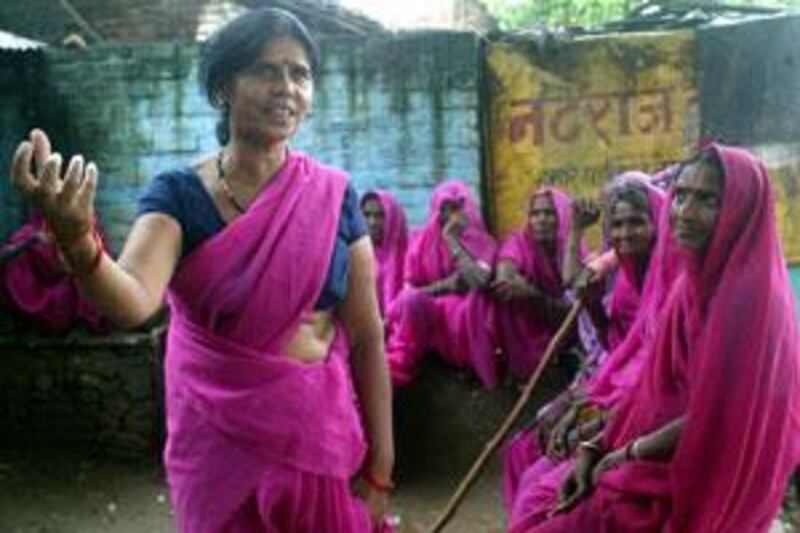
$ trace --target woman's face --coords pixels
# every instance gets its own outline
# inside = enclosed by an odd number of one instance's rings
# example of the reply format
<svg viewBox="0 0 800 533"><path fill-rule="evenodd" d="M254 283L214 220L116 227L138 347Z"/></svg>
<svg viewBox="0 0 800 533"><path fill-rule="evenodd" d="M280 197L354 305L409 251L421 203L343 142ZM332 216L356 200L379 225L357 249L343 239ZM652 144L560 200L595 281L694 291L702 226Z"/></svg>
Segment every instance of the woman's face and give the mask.
<svg viewBox="0 0 800 533"><path fill-rule="evenodd" d="M378 245L382 242L384 235L385 213L380 201L376 198L369 198L362 203L362 212L373 243Z"/></svg>
<svg viewBox="0 0 800 533"><path fill-rule="evenodd" d="M268 43L254 63L238 74L233 81L226 94L230 112L230 127L232 134L254 144L265 145L286 141L296 133L300 124L310 109L313 95L313 76L308 56L302 44L291 37L282 37Z"/></svg>
<svg viewBox="0 0 800 533"><path fill-rule="evenodd" d="M467 217L463 210L463 200L455 199L448 200L445 200L441 205L439 213L439 225L443 228L452 220L461 228L466 227L467 223Z"/></svg>
<svg viewBox="0 0 800 533"><path fill-rule="evenodd" d="M649 253L654 237L655 229L650 218L648 210L642 208L626 200L618 200L612 207L610 215L610 237L611 245L620 257L640 257L645 256Z"/></svg>
<svg viewBox="0 0 800 533"><path fill-rule="evenodd" d="M551 242L556 240L558 228L558 216L552 199L549 194L541 194L534 197L529 209L529 226L533 236L537 242Z"/></svg>
<svg viewBox="0 0 800 533"><path fill-rule="evenodd" d="M706 164L695 164L687 167L683 170L676 180L674 196L671 207L671 214L674 236L679 245L695 251L704 251L711 241L718 218L721 206L723 189L721 181L716 174L713 168Z"/></svg>

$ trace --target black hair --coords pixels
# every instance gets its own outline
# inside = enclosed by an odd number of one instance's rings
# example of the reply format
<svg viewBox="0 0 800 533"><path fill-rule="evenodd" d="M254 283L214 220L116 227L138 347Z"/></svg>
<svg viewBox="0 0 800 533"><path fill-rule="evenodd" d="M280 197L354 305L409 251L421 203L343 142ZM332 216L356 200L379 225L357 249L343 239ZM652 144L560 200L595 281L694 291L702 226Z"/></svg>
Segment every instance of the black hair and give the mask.
<svg viewBox="0 0 800 533"><path fill-rule="evenodd" d="M624 201L632 205L635 209L649 213L650 211L649 199L645 188L635 182L627 182L610 189L608 199L609 213L613 213L617 203L621 201Z"/></svg>
<svg viewBox="0 0 800 533"><path fill-rule="evenodd" d="M381 202L380 197L377 192L373 191L367 191L362 197L360 201L360 205L362 209L367 201L374 200L378 202L382 206Z"/></svg>
<svg viewBox="0 0 800 533"><path fill-rule="evenodd" d="M275 8L261 8L246 12L217 31L204 45L201 54L198 76L200 85L212 107L219 110L221 114L217 124L216 135L219 143L223 145L228 142L230 135L228 122L229 112L224 96L225 90L237 75L255 62L266 45L275 40L284 37L289 37L298 41L305 49L313 75L317 75L319 64L319 47L301 21L288 11Z"/></svg>

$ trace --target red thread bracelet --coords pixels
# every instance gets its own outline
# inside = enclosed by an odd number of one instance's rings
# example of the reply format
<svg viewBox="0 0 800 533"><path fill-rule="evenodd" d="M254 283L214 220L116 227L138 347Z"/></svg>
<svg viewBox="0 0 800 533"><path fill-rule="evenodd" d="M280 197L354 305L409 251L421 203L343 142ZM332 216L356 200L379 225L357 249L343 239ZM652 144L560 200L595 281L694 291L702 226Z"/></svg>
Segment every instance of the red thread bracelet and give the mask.
<svg viewBox="0 0 800 533"><path fill-rule="evenodd" d="M71 276L77 280L83 280L87 278L96 271L100 264L105 251L105 246L96 228L93 226L90 231L95 245L95 251L91 261L83 271L76 271L73 267L71 270Z"/></svg>
<svg viewBox="0 0 800 533"><path fill-rule="evenodd" d="M365 470L362 475L362 477L367 484L374 489L378 491L387 493L393 491L396 486L390 481L384 483L377 480L374 476L369 470Z"/></svg>

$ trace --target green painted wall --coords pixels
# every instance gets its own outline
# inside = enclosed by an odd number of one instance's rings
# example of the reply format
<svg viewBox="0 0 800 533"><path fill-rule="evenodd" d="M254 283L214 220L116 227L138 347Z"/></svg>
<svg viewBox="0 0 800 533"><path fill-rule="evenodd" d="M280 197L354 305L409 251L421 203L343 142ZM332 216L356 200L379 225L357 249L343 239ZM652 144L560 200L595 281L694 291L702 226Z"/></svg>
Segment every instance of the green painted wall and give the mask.
<svg viewBox="0 0 800 533"><path fill-rule="evenodd" d="M798 315L800 318L800 266L796 266L790 269L790 275L795 295L795 304Z"/></svg>

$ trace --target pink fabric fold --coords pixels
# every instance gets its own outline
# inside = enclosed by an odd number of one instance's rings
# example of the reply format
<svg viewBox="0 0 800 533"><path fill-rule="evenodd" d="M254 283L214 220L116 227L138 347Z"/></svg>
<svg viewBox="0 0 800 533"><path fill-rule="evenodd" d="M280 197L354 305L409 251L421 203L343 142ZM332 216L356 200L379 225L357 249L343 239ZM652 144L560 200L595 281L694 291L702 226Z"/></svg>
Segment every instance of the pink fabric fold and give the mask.
<svg viewBox="0 0 800 533"><path fill-rule="evenodd" d="M47 242L38 236L44 229L44 219L38 212L33 218L14 233L3 248L27 244L21 253L0 267L0 303L38 331L52 335L65 333L78 324L84 324L89 331L96 333L107 331L109 326L94 306L82 296L72 277L66 272L54 244ZM98 222L97 229L108 250L108 243Z"/></svg>
<svg viewBox="0 0 800 533"><path fill-rule="evenodd" d="M533 237L527 219L524 227L512 233L501 245L495 262L511 261L519 273L540 290L553 298L564 298L564 286L561 276L561 267L564 257L566 242L571 226L571 199L567 194L555 188L545 187L536 190L529 200L529 207L536 197L545 195L551 198L558 217L558 225L555 254L551 256ZM524 380L534 371L548 343L560 325L559 317L546 316L544 312L525 301L498 302L497 319L498 335L501 347L510 372L517 380Z"/></svg>
<svg viewBox="0 0 800 533"><path fill-rule="evenodd" d="M669 462L632 461L604 474L590 497L569 513L537 525L522 521L510 530L531 532L572 531L765 532L778 512L789 477L800 459L800 346L792 292L775 224L774 197L765 168L751 155L743 150L717 145L710 146L724 167L724 192L717 226L708 250L702 256L683 252L687 266L671 289L658 320L638 385L622 400L604 437L611 450L683 416L685 425L673 457Z"/></svg>
<svg viewBox="0 0 800 533"><path fill-rule="evenodd" d="M392 304L387 314L389 332L387 350L393 386L407 385L415 378L419 364L427 351L434 351L449 364L474 371L484 386L493 387L499 382L499 366L494 352L496 347L494 305L487 293L473 290L465 294L453 294L430 296L417 289L449 276L457 270L446 244L438 220L441 205L446 201L461 201L469 222L459 239L471 257L491 268L496 246L481 220L477 203L466 185L459 181L451 180L440 184L433 192L427 224L410 244L406 259L405 269L406 287Z"/></svg>
<svg viewBox="0 0 800 533"><path fill-rule="evenodd" d="M259 509L271 506L263 497L265 483L275 483L287 470L338 490L333 500L345 505L340 511L356 520L358 503L341 490L363 461L365 443L349 374L347 341L340 325L326 361L307 365L284 356L282 351L320 294L333 248L346 181L344 174L320 165L304 155L290 152L283 166L248 211L199 246L182 261L170 285L169 298L173 313L169 333L166 366L168 440L165 457L172 498L181 530L194 533L234 529L249 501L257 500ZM278 531L317 531L285 516ZM304 494L288 489L289 499L278 507L291 506L291 497L302 501ZM308 516L319 516L320 509L307 508ZM341 531L365 531L355 524ZM262 526L270 522L261 515Z"/></svg>
<svg viewBox="0 0 800 533"><path fill-rule="evenodd" d="M366 199L375 198L379 201L384 212L383 240L379 243L373 243L378 270L377 277L377 290L379 304L382 316L385 316L388 307L402 289L404 280L403 271L406 252L408 245L408 228L404 211L390 192L382 190L375 190L364 194L361 201L362 205Z"/></svg>

